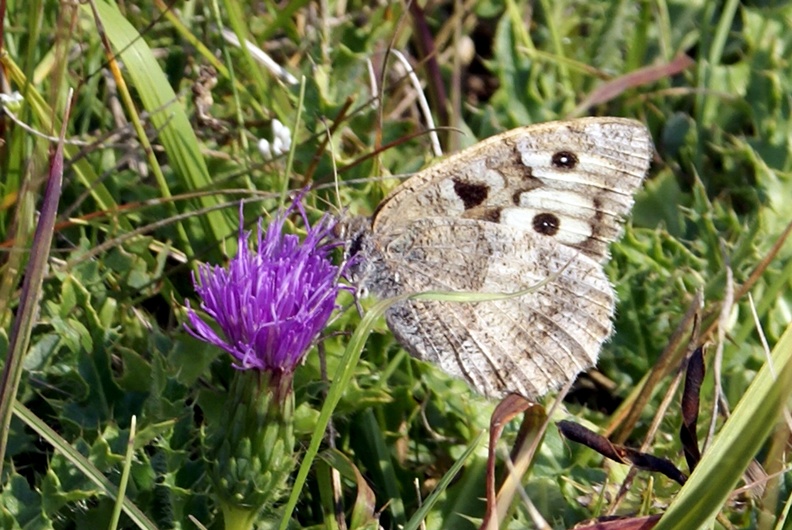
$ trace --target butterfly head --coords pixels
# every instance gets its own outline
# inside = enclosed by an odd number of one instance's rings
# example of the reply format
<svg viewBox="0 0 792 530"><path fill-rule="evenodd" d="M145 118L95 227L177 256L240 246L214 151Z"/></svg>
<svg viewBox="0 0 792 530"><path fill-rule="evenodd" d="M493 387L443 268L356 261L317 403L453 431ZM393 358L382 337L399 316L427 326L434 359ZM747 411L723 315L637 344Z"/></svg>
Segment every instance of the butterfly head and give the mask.
<svg viewBox="0 0 792 530"><path fill-rule="evenodd" d="M372 229L372 223L370 218L362 216L343 218L335 226L335 236L344 243L344 276L356 290L358 297L365 297L370 291L379 297L384 298L401 294L400 276L389 267L380 247L380 243Z"/></svg>

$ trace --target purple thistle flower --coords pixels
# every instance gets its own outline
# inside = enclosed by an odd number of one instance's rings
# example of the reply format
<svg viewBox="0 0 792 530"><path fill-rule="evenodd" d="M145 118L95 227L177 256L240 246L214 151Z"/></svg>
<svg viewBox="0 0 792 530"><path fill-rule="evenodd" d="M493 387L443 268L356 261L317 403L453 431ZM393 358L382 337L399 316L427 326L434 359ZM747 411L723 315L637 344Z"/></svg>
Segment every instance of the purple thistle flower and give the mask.
<svg viewBox="0 0 792 530"><path fill-rule="evenodd" d="M327 322L335 306L335 300L340 288L338 284L338 268L331 263L328 255L337 244L331 234L336 221L326 215L311 228L298 198L291 207L277 214L264 232L259 220L257 244L253 251L248 246L249 232L243 231L241 209L237 256L230 261L227 268L205 264L199 267L198 278L193 275L193 282L201 300L201 307L220 327L224 340L187 305L189 323L184 326L192 336L224 349L235 358L234 367L241 370L255 369L279 376L292 373ZM308 231L303 242L297 235L283 234L285 219L296 206L303 218Z"/></svg>

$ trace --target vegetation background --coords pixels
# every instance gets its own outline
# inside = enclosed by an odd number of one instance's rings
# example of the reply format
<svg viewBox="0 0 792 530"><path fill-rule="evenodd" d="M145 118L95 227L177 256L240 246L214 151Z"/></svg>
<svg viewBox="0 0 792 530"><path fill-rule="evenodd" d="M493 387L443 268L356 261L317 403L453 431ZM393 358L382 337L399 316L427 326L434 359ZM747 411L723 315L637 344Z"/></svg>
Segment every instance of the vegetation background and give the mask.
<svg viewBox="0 0 792 530"><path fill-rule="evenodd" d="M203 429L211 429L213 397L225 389L232 371L227 355L189 337L182 328L185 301L195 297L190 275L197 262L223 263L234 251L239 200L250 223L275 211L286 191L313 186L305 198L312 219L329 212L369 213L399 179L376 178L410 174L434 160L419 95L425 93L446 153L520 125L584 115L630 116L648 124L656 143L655 161L623 240L613 246L608 271L618 290L617 334L604 350L597 372L583 378L551 419L574 421L683 466L677 376L685 353L706 342L707 375L701 390L699 440L707 440L703 460L684 488L661 475L613 464L591 449L565 441L552 423L523 481L524 491L552 528L562 528L605 514L647 515L668 512L663 528L792 528L789 411L792 248L786 241L792 195L792 3L783 1L449 1L401 3L341 1L104 2L1 0L2 92L20 91L23 101L5 98L0 126L0 320L0 348L7 365L9 338L25 329L16 321L31 241L70 89L74 95L66 130L64 182L48 260L37 313L27 318L31 329L18 393L0 397L14 413L3 463L0 522L2 528L106 528L123 470L130 472L120 528L223 528L199 451ZM284 504L279 513L295 528L418 528L478 528L484 513L485 436L493 405L432 367L409 359L379 321L332 416L336 448L309 462L311 473L295 487L296 511ZM359 319L354 308L338 314L322 343L325 371L315 350L297 373L297 433L301 450L324 435L315 429L329 384ZM291 129L293 151L266 161L256 147L260 138L271 140L274 118ZM526 500L517 499L502 528L527 528L535 524ZM251 51L224 37L220 28L266 52L284 71L276 74ZM340 472L342 517L334 516L332 470ZM512 422L500 442L505 452L514 442L519 422ZM701 333L693 339L689 307L698 311ZM126 456L133 415L137 425L129 460Z"/></svg>

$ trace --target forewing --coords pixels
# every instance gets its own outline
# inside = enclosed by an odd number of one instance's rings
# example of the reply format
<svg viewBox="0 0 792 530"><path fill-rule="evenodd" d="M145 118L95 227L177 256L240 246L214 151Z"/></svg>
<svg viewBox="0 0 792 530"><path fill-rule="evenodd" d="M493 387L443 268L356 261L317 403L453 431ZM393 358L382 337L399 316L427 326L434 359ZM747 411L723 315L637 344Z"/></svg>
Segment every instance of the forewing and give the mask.
<svg viewBox="0 0 792 530"><path fill-rule="evenodd" d="M579 250L598 261L606 259L608 244L619 237L624 217L632 207L634 194L648 169L653 151L651 138L645 126L636 121L618 118L585 118L563 122L551 122L519 128L485 140L426 169L397 188L380 206L373 219L372 230L384 234L411 220L436 216L475 219L511 225L551 236L561 243Z"/></svg>

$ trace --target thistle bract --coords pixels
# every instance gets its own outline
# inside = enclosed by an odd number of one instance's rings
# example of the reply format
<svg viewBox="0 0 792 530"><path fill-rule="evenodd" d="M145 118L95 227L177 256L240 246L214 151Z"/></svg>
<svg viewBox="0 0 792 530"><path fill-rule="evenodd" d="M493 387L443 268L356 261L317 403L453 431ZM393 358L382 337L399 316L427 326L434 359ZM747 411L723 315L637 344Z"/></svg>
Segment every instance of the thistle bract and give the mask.
<svg viewBox="0 0 792 530"><path fill-rule="evenodd" d="M292 390L293 372L326 324L334 308L338 290L338 268L331 263L329 255L335 243L331 236L334 221L326 215L311 228L298 201L296 205L305 221L308 235L301 241L298 236L283 233L285 219L295 206L277 214L265 231L259 222L254 249L248 246L250 234L240 227L238 253L226 267L203 265L194 280L203 311L218 324L222 337L188 306L188 323L185 327L191 335L225 350L232 356L236 373L219 418L206 426L205 454L219 503L224 515L226 528L249 528L281 498L295 463L293 425L294 398Z"/></svg>

